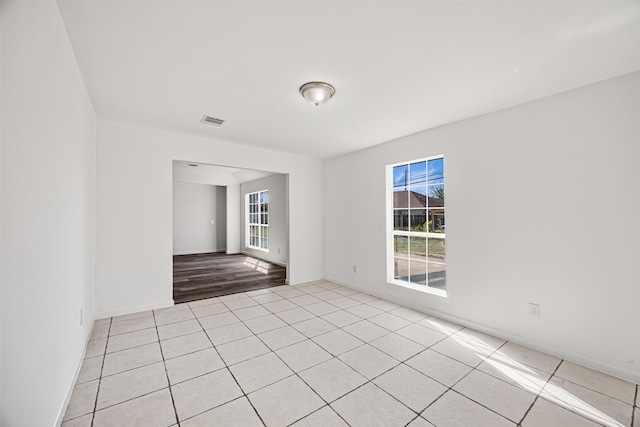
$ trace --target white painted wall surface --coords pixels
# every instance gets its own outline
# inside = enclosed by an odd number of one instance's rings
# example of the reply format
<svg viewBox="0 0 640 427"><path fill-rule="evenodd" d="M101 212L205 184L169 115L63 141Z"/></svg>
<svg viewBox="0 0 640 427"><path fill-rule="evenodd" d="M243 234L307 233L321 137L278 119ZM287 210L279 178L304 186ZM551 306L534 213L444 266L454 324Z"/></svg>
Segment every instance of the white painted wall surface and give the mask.
<svg viewBox="0 0 640 427"><path fill-rule="evenodd" d="M322 190L322 164L320 160L199 138L99 119L97 178L96 304L99 314L127 312L172 303L172 160L181 160L290 174L290 275L291 283L301 283L322 277L322 215L323 211ZM239 209L234 216L239 227L240 214ZM227 219L229 224L233 217L229 209ZM234 196L227 187L228 201ZM308 227L312 222L318 227Z"/></svg>
<svg viewBox="0 0 640 427"><path fill-rule="evenodd" d="M268 261L283 265L287 264L287 243L288 237L287 216L286 209L287 205L286 194L286 175L276 174L268 177L241 184L241 240L243 252ZM269 251L267 252L250 248L246 245L246 195L253 192L261 191L264 190L269 190Z"/></svg>
<svg viewBox="0 0 640 427"><path fill-rule="evenodd" d="M219 190L225 188L209 185L177 182L173 181L173 255L204 253L225 251L226 241L222 241L222 246L218 246L219 234L226 228L225 218L218 218L219 204L226 208L226 191L221 194L223 200L219 203L218 198Z"/></svg>
<svg viewBox="0 0 640 427"><path fill-rule="evenodd" d="M488 331L508 339L537 348L635 382L640 379L640 73L633 73L505 110L408 136L373 148L325 161L325 276L384 297ZM385 235L385 165L440 154L444 154L447 198L447 299L386 284ZM541 318L528 316L528 302L541 304ZM358 265L357 274L352 273L353 264Z"/></svg>
<svg viewBox="0 0 640 427"><path fill-rule="evenodd" d="M173 171L173 177L174 181L221 186L225 186L226 202L226 225L225 236L226 242L224 246L227 254L236 254L240 252L240 222L239 218L240 204L240 185L235 176L229 173L220 173L212 172L202 168L194 168L176 166L174 162Z"/></svg>
<svg viewBox="0 0 640 427"><path fill-rule="evenodd" d="M66 399L70 394L81 360L94 313L95 143L96 118L57 7L56 2L2 2L2 25L2 157L1 172L2 288L1 329L2 345L0 426L51 426L61 421ZM84 307L84 324L80 325L80 307Z"/></svg>

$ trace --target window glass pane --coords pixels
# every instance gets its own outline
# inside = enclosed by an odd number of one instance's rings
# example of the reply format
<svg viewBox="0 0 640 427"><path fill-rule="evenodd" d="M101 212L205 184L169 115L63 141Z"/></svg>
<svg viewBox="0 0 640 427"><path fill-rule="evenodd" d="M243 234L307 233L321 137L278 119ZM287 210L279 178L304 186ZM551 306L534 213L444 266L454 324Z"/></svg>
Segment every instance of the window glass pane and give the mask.
<svg viewBox="0 0 640 427"><path fill-rule="evenodd" d="M396 257L401 257L408 258L408 236L394 236L394 253Z"/></svg>
<svg viewBox="0 0 640 427"><path fill-rule="evenodd" d="M409 279L409 260L402 258L394 258L394 278L399 280L408 281Z"/></svg>
<svg viewBox="0 0 640 427"><path fill-rule="evenodd" d="M250 236L257 236L258 234L258 226L250 226Z"/></svg>
<svg viewBox="0 0 640 427"><path fill-rule="evenodd" d="M428 178L429 184L444 184L444 159L440 157L439 159L429 160L427 169L428 171Z"/></svg>
<svg viewBox="0 0 640 427"><path fill-rule="evenodd" d="M429 207L444 207L445 193L445 189L444 184L435 184L429 185L428 192L428 198L429 196L428 203Z"/></svg>
<svg viewBox="0 0 640 427"><path fill-rule="evenodd" d="M426 210L422 209L410 209L410 215L409 219L410 223L410 231L427 232L427 223L426 225L427 219Z"/></svg>
<svg viewBox="0 0 640 427"><path fill-rule="evenodd" d="M427 175L426 171L427 169L425 161L413 163L410 166L409 177L410 185L412 188L425 188L427 181Z"/></svg>
<svg viewBox="0 0 640 427"><path fill-rule="evenodd" d="M263 238L267 238L268 237L268 233L269 229L268 227L261 227L261 235Z"/></svg>
<svg viewBox="0 0 640 427"><path fill-rule="evenodd" d="M393 168L393 191L407 191L409 184L409 170L408 165L401 165Z"/></svg>
<svg viewBox="0 0 640 427"><path fill-rule="evenodd" d="M264 249L268 249L268 238L265 238L261 239L261 248Z"/></svg>
<svg viewBox="0 0 640 427"><path fill-rule="evenodd" d="M406 231L409 229L408 216L408 210L397 210L395 211L394 212L394 229L397 230L401 230Z"/></svg>
<svg viewBox="0 0 640 427"><path fill-rule="evenodd" d="M410 282L415 284L422 285L427 285L427 262L415 260L410 260Z"/></svg>
<svg viewBox="0 0 640 427"><path fill-rule="evenodd" d="M260 203L268 203L268 191L265 191L260 193Z"/></svg>
<svg viewBox="0 0 640 427"><path fill-rule="evenodd" d="M260 215L261 219L261 224L268 224L268 214L262 214Z"/></svg>
<svg viewBox="0 0 640 427"><path fill-rule="evenodd" d="M428 262L428 286L433 288L445 290L446 288L446 264L440 264L434 263Z"/></svg>
<svg viewBox="0 0 640 427"><path fill-rule="evenodd" d="M418 259L426 262L426 258L427 248L426 249L427 242L427 238L423 237L419 237L411 236L410 239L410 251L409 251L411 259Z"/></svg>
<svg viewBox="0 0 640 427"><path fill-rule="evenodd" d="M428 220L429 222L429 232L441 233L445 233L446 228L445 225L445 212L444 208L434 208L428 210L429 216Z"/></svg>
<svg viewBox="0 0 640 427"><path fill-rule="evenodd" d="M429 261L444 263L445 261L445 239L433 238L428 238L428 253Z"/></svg>
<svg viewBox="0 0 640 427"><path fill-rule="evenodd" d="M266 204L261 204L260 207L260 211L264 213L268 212L268 203Z"/></svg>

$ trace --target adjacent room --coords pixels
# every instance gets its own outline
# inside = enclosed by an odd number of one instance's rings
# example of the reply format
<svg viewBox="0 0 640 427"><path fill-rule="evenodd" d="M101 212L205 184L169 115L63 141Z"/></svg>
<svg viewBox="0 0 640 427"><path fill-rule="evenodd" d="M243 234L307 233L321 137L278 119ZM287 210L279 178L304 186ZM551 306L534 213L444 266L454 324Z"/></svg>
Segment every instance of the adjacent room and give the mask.
<svg viewBox="0 0 640 427"><path fill-rule="evenodd" d="M9 427L192 426L349 426L353 427L548 426L640 427L640 5L639 1L281 1L0 0L0 425Z"/></svg>

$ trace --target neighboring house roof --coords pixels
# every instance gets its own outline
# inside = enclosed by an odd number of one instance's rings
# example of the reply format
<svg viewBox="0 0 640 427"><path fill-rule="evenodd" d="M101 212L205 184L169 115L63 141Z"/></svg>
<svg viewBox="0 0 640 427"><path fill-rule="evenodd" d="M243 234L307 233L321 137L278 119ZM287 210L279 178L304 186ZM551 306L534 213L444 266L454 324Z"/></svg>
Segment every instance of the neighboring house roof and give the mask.
<svg viewBox="0 0 640 427"><path fill-rule="evenodd" d="M444 200L430 197L413 191L400 191L393 193L394 201L394 207L397 208L405 209L409 206L411 208L426 208L428 202L428 207L444 207Z"/></svg>

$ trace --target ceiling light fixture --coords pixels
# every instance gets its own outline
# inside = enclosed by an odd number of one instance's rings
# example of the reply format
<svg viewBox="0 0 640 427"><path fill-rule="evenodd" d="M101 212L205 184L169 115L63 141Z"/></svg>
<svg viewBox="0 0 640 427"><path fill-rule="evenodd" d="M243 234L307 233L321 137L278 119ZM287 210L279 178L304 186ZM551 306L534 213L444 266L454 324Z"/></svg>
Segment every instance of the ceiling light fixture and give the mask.
<svg viewBox="0 0 640 427"><path fill-rule="evenodd" d="M317 107L318 106L328 101L335 93L335 88L328 83L320 82L308 82L301 86L299 90L300 93L303 97L306 100Z"/></svg>

